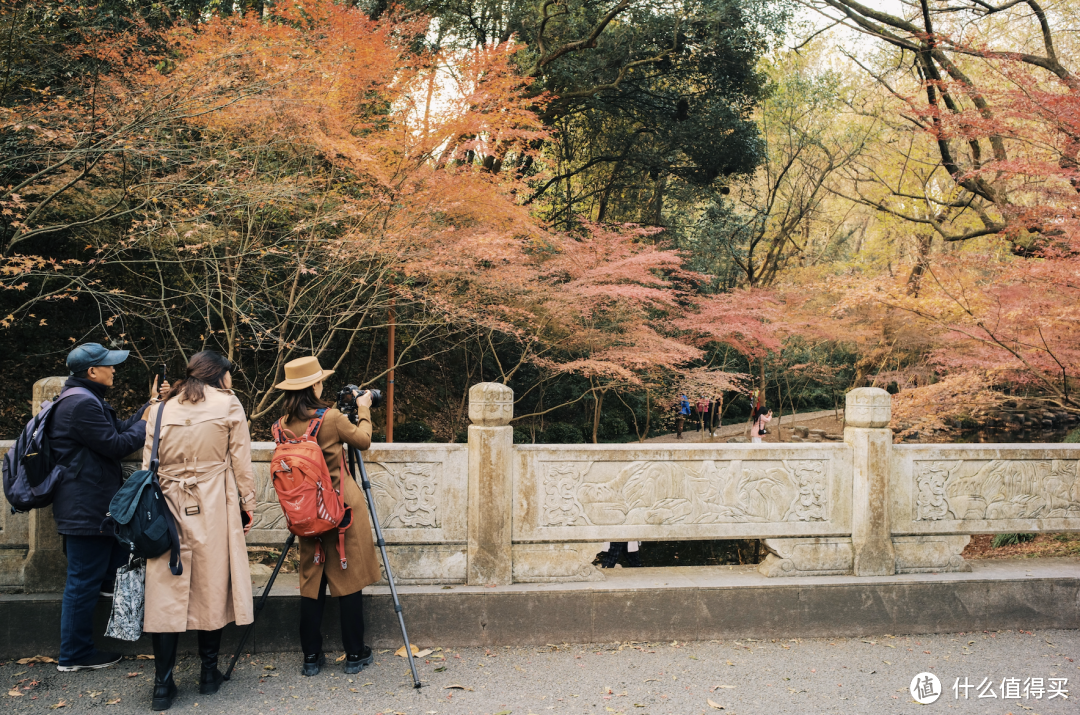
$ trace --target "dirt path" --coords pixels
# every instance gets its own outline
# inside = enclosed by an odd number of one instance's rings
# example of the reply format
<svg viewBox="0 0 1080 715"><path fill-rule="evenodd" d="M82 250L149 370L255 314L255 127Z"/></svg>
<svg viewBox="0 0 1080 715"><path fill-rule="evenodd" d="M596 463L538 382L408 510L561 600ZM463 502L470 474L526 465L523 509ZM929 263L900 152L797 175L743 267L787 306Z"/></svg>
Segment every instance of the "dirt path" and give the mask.
<svg viewBox="0 0 1080 715"><path fill-rule="evenodd" d="M768 425L770 433L763 436L763 442L786 442L790 440L793 425L804 426L810 429L822 429L831 434L841 433L843 429L843 411L827 410L801 413L795 415L785 414L778 419L776 415ZM748 435L749 431L748 423L726 425L716 431L716 437L710 437L707 432L702 440L702 433L696 430L697 421L689 421L680 440L674 432L645 439L645 443L692 442L721 443L742 435Z"/></svg>

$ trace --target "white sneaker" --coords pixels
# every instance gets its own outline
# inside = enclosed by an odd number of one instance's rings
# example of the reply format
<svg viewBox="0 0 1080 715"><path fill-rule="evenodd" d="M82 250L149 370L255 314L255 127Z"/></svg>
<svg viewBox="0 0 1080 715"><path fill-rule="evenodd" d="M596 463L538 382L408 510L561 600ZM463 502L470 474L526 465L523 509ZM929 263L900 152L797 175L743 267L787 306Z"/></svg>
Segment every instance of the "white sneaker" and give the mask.
<svg viewBox="0 0 1080 715"><path fill-rule="evenodd" d="M59 672L71 672L92 669L99 669L109 667L121 661L123 656L118 653L97 652L78 663L74 663L66 665L58 664L56 667Z"/></svg>

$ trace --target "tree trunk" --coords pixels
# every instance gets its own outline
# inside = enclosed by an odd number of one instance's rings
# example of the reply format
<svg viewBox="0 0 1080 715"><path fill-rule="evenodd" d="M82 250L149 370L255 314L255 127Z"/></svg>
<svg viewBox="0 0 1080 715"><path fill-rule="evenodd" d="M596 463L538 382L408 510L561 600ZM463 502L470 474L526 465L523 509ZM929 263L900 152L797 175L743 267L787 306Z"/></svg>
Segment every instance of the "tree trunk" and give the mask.
<svg viewBox="0 0 1080 715"><path fill-rule="evenodd" d="M592 440L594 444L598 443L598 427L600 419L602 404L605 391L600 391L596 393L596 399L594 409Z"/></svg>

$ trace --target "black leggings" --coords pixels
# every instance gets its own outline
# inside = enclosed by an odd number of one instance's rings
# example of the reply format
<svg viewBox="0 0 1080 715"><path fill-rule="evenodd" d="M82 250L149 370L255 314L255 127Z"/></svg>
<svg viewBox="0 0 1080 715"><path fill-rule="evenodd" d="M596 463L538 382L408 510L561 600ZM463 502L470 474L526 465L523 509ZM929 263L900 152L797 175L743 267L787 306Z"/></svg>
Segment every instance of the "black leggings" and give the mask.
<svg viewBox="0 0 1080 715"><path fill-rule="evenodd" d="M322 636L321 627L326 598L327 579L324 574L319 590L319 596L315 598L301 597L300 618L300 634L303 653L308 655L322 652ZM338 597L340 615L342 642L347 655L359 655L363 654L364 638L364 622L362 606L362 592L358 591L350 595Z"/></svg>

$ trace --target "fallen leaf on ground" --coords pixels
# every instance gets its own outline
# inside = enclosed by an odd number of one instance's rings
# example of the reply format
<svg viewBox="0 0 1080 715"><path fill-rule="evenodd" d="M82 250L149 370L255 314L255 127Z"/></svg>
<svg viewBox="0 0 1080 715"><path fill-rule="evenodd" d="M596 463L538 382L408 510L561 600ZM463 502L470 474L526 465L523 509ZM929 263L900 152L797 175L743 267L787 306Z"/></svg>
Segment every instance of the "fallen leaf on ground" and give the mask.
<svg viewBox="0 0 1080 715"><path fill-rule="evenodd" d="M154 660L154 655L150 654L138 654L136 657L137 660Z"/></svg>
<svg viewBox="0 0 1080 715"><path fill-rule="evenodd" d="M642 682L659 682L658 679L654 679L650 678L651 679L646 679Z"/></svg>
<svg viewBox="0 0 1080 715"><path fill-rule="evenodd" d="M272 665L266 665L265 664L264 669L270 671L276 670L276 666Z"/></svg>
<svg viewBox="0 0 1080 715"><path fill-rule="evenodd" d="M735 663L729 660L727 660L726 663L729 666L734 666L735 664Z"/></svg>
<svg viewBox="0 0 1080 715"><path fill-rule="evenodd" d="M11 697L19 697L23 696L23 693L19 692L17 688L12 688L14 689L9 690L7 694Z"/></svg>
<svg viewBox="0 0 1080 715"><path fill-rule="evenodd" d="M116 699L110 700L106 702L106 705L115 705L120 703L122 698L118 697Z"/></svg>
<svg viewBox="0 0 1080 715"><path fill-rule="evenodd" d="M23 665L31 663L51 663L55 664L59 661L50 657L39 655L20 659L16 661L18 664Z"/></svg>
<svg viewBox="0 0 1080 715"><path fill-rule="evenodd" d="M416 657L418 657L422 658L427 656L431 654L433 651L429 649L424 649L415 654Z"/></svg>
<svg viewBox="0 0 1080 715"><path fill-rule="evenodd" d="M711 708L720 710L724 709L724 707L715 702L710 699L707 699L707 703Z"/></svg>
<svg viewBox="0 0 1080 715"><path fill-rule="evenodd" d="M135 677L139 677L137 676L142 675L138 672L130 672L126 674L126 677L130 678Z"/></svg>
<svg viewBox="0 0 1080 715"><path fill-rule="evenodd" d="M344 652L342 655L335 659L335 662L341 662L345 660L346 659L346 655Z"/></svg>
<svg viewBox="0 0 1080 715"><path fill-rule="evenodd" d="M57 709L65 707L67 707L67 703L64 701L59 701L59 702L55 704L50 706L50 709Z"/></svg>
<svg viewBox="0 0 1080 715"><path fill-rule="evenodd" d="M97 697L103 694L103 691L88 691L88 695L92 698Z"/></svg>
<svg viewBox="0 0 1080 715"><path fill-rule="evenodd" d="M509 710L504 710L497 713L494 713L494 715L511 715L513 711Z"/></svg>
<svg viewBox="0 0 1080 715"><path fill-rule="evenodd" d="M446 668L445 666L441 666L434 669L434 672L443 672L447 669Z"/></svg>
<svg viewBox="0 0 1080 715"><path fill-rule="evenodd" d="M413 657L421 657L424 655L429 654L433 651L426 650L422 653L415 644L410 644L410 647ZM397 656L405 658L406 657L406 649L403 644L394 654Z"/></svg>
<svg viewBox="0 0 1080 715"><path fill-rule="evenodd" d="M731 685L717 685L710 689L710 693L716 690L717 689L733 689L737 686Z"/></svg>
<svg viewBox="0 0 1080 715"><path fill-rule="evenodd" d="M444 689L458 689L468 691L473 691L473 689L459 684L453 684L444 687Z"/></svg>

